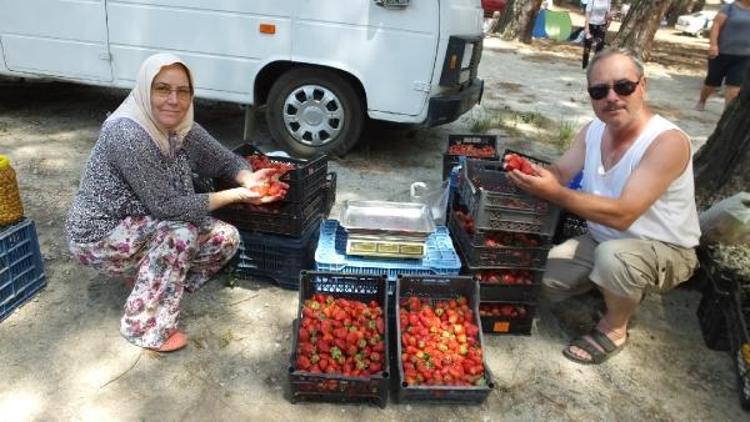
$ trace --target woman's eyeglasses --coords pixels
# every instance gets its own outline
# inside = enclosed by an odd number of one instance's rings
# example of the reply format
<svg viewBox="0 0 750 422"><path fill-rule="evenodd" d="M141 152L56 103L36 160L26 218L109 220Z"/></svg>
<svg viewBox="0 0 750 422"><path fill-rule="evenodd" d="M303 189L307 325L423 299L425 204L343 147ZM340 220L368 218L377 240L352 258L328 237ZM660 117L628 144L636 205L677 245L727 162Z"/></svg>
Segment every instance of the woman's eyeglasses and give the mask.
<svg viewBox="0 0 750 422"><path fill-rule="evenodd" d="M605 84L594 85L587 88L587 90L591 98L595 100L599 100L604 98L608 95L610 88L614 90L615 93L621 96L628 96L633 93L640 82L642 78L638 78L638 80L634 82L626 79L617 81L613 85Z"/></svg>
<svg viewBox="0 0 750 422"><path fill-rule="evenodd" d="M169 84L159 84L153 85L152 90L153 94L160 98L165 98L169 97L172 92L175 92L179 101L188 101L192 96L192 90L188 87L182 87L172 88Z"/></svg>

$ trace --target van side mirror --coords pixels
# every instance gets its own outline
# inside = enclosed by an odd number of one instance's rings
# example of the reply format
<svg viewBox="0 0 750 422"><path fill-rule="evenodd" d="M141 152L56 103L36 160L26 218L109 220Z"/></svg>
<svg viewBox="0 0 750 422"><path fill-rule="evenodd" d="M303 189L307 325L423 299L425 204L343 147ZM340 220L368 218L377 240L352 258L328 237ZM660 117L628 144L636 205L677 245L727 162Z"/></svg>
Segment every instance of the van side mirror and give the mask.
<svg viewBox="0 0 750 422"><path fill-rule="evenodd" d="M389 8L404 8L408 6L411 0L374 0L375 4L382 7Z"/></svg>

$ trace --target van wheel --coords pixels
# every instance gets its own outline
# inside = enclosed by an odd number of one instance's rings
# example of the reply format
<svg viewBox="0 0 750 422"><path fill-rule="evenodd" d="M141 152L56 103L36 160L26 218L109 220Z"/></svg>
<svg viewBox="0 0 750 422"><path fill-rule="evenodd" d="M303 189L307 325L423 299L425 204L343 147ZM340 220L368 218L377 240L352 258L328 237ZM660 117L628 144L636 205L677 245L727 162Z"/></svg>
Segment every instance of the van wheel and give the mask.
<svg viewBox="0 0 750 422"><path fill-rule="evenodd" d="M361 135L364 119L364 108L361 100L349 82L333 72L307 67L291 69L282 75L272 86L268 98L266 116L271 136L280 147L295 156L308 157L321 153L343 155L353 147Z"/></svg>

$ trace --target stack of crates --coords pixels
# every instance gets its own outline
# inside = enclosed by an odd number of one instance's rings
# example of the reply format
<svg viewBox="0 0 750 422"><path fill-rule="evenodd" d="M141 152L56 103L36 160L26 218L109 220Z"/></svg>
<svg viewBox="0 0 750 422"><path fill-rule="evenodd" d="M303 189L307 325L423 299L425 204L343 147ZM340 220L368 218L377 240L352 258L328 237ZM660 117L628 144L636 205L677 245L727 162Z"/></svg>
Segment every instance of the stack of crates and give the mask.
<svg viewBox="0 0 750 422"><path fill-rule="evenodd" d="M548 202L527 194L512 184L504 171L502 161L495 162L467 160L461 171L458 186L449 211L448 227L463 259L465 274L475 277L480 282L480 304L479 309L484 333L530 335L535 314L548 252L552 244L552 237L559 220L560 210ZM543 165L548 163L507 149L504 155L515 153L537 164Z"/></svg>
<svg viewBox="0 0 750 422"><path fill-rule="evenodd" d="M336 186L336 174L328 171L328 156L320 155L307 160L279 157L267 157L270 161L293 165L294 169L285 174L280 180L290 185L286 197L281 201L263 205L235 204L214 211L214 216L237 227L240 232L241 244L233 266L233 273L240 278L255 277L269 278L283 288L299 289L299 271L313 268L313 256L322 219L326 217L335 202ZM244 157L263 153L254 147L246 144L237 148L234 152ZM232 187L225 181L216 181L216 185L221 189Z"/></svg>
<svg viewBox="0 0 750 422"><path fill-rule="evenodd" d="M26 218L17 223L0 228L0 321L4 320L17 308L33 297L41 289L46 286L46 280L40 248L34 223L31 219Z"/></svg>

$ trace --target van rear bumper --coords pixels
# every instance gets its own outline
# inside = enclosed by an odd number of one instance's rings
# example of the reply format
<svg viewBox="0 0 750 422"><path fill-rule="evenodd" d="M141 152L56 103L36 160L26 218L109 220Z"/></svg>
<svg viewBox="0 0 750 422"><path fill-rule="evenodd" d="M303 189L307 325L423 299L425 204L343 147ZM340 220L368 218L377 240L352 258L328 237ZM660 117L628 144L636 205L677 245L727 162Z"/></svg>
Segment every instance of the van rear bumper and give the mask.
<svg viewBox="0 0 750 422"><path fill-rule="evenodd" d="M480 103L483 93L484 83L483 79L475 78L470 85L455 94L434 97L430 99L428 108L427 117L424 123L425 126L434 126L449 123L455 120L471 108L476 104Z"/></svg>

